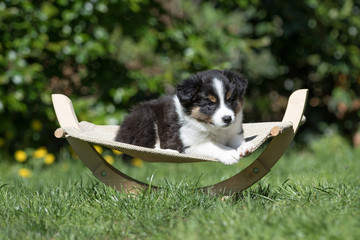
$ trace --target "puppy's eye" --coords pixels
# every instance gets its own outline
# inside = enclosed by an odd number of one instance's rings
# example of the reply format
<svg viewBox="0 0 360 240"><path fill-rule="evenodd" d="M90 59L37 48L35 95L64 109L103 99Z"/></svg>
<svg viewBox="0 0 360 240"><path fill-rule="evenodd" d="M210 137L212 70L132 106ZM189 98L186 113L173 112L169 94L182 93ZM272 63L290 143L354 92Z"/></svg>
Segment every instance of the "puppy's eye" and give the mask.
<svg viewBox="0 0 360 240"><path fill-rule="evenodd" d="M233 92L228 92L226 95L226 101L228 102L232 102L236 101L236 94Z"/></svg>
<svg viewBox="0 0 360 240"><path fill-rule="evenodd" d="M226 100L229 102L235 102L237 100L236 95L232 95L231 97Z"/></svg>
<svg viewBox="0 0 360 240"><path fill-rule="evenodd" d="M215 102L209 101L207 101L207 105L210 106L214 106L215 104Z"/></svg>

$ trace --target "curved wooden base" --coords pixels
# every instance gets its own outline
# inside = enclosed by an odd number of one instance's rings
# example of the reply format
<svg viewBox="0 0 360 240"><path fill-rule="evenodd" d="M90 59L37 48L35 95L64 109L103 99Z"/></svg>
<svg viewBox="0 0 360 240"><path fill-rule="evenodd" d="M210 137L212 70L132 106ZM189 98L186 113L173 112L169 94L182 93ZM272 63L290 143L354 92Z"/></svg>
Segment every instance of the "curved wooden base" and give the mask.
<svg viewBox="0 0 360 240"><path fill-rule="evenodd" d="M214 185L205 187L200 189L208 190L215 194L216 193L228 194L240 192L249 187L266 175L279 159L288 147L293 139L296 133L302 118L306 102L308 89L296 90L290 97L287 108L282 122L291 122L293 127L289 130L285 131L273 138L266 148L257 159L246 168L234 176L224 181L218 183ZM103 158L95 149L93 145L87 142L70 137L66 138L78 156L91 171L96 178L105 184L121 191L130 192L134 192L138 190L150 188L148 184L136 180L123 173L106 162ZM53 104L59 123L62 128L69 127L74 127L79 129L79 124L71 100L64 95L56 94L52 95ZM54 133L59 136L64 133L58 132ZM158 187L150 186L153 189Z"/></svg>

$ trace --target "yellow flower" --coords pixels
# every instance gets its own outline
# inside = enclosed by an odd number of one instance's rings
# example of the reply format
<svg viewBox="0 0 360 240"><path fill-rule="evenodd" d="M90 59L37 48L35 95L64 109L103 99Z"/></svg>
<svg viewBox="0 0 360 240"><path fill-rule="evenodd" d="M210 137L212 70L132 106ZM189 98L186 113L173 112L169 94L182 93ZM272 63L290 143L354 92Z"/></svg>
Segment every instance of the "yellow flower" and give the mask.
<svg viewBox="0 0 360 240"><path fill-rule="evenodd" d="M113 165L114 163L114 159L111 155L108 155L104 156L104 158L109 164Z"/></svg>
<svg viewBox="0 0 360 240"><path fill-rule="evenodd" d="M137 167L142 167L143 165L143 161L141 159L137 158L133 158L131 162L132 164L133 165Z"/></svg>
<svg viewBox="0 0 360 240"><path fill-rule="evenodd" d="M45 157L46 153L47 155L47 149L45 147L41 147L39 148L33 153L33 157L36 158L41 158Z"/></svg>
<svg viewBox="0 0 360 240"><path fill-rule="evenodd" d="M18 170L18 175L19 175L24 178L29 178L32 174L32 173L29 169L25 168L22 168Z"/></svg>
<svg viewBox="0 0 360 240"><path fill-rule="evenodd" d="M42 128L42 123L38 120L34 120L31 122L31 126L32 130L36 131L40 131Z"/></svg>
<svg viewBox="0 0 360 240"><path fill-rule="evenodd" d="M113 149L112 148L112 152L116 155L121 155L122 153L123 152Z"/></svg>
<svg viewBox="0 0 360 240"><path fill-rule="evenodd" d="M55 158L54 154L49 153L47 154L46 155L44 159L44 163L47 165L51 165L53 162L54 164Z"/></svg>
<svg viewBox="0 0 360 240"><path fill-rule="evenodd" d="M99 154L102 154L103 150L103 148L102 147L98 145L94 145L94 147Z"/></svg>
<svg viewBox="0 0 360 240"><path fill-rule="evenodd" d="M27 158L27 155L25 151L21 150L17 150L14 155L15 156L15 160L19 162L25 162Z"/></svg>

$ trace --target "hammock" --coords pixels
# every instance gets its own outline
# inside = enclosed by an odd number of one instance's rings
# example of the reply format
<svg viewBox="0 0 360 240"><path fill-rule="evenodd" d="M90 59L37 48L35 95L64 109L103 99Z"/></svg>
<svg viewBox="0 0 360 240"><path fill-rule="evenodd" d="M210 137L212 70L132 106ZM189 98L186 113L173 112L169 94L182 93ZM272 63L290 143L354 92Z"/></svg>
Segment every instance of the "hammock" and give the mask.
<svg viewBox="0 0 360 240"><path fill-rule="evenodd" d="M102 157L93 147L94 144L117 150L134 157L150 162L188 163L197 162L217 162L217 159L197 155L180 153L159 149L147 148L115 141L114 139L119 127L114 125L96 125L86 121L78 122L71 100L64 95L58 94L53 94L52 99L57 118L61 127L55 131L56 138L66 138L79 157L100 181L121 191L131 192L140 189L148 188L149 186L126 175L106 162ZM243 123L244 136L246 140L250 142L255 146L253 152L269 139L273 138L260 156L251 164L246 168L231 178L219 183L204 188L209 190L214 193L222 192L224 194L239 192L252 185L268 173L273 165L277 162L291 142L299 126L306 121L303 114L307 97L308 89L296 90L290 97L283 120L279 122Z"/></svg>

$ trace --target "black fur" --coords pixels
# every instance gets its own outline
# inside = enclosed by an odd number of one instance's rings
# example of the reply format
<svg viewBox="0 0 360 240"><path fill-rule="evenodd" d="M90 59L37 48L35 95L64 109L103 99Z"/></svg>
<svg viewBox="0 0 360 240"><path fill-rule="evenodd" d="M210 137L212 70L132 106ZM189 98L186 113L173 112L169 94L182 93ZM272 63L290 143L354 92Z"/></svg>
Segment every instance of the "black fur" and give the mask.
<svg viewBox="0 0 360 240"><path fill-rule="evenodd" d="M123 123L122 123L115 139L117 141L145 147L154 148L156 143L157 136L160 138L160 147L163 149L172 149L181 152L183 151L183 146L179 136L179 129L178 118L172 97L168 96L162 98L140 103L133 108L131 112L125 119ZM157 127L158 134L156 131Z"/></svg>
<svg viewBox="0 0 360 240"><path fill-rule="evenodd" d="M241 99L243 99L243 97L246 91L248 84L247 79L242 75L232 71L226 70L224 70L223 73L230 81L230 82L235 83L237 91L238 97Z"/></svg>

